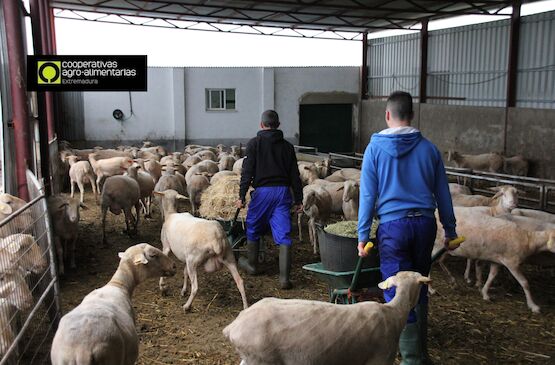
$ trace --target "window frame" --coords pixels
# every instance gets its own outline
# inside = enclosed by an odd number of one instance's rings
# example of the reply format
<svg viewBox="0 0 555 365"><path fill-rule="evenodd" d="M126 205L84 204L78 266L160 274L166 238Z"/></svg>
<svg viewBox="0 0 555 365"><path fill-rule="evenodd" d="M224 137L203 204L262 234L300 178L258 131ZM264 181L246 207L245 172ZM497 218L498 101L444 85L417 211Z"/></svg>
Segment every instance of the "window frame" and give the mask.
<svg viewBox="0 0 555 365"><path fill-rule="evenodd" d="M235 88L205 88L205 104L206 102L205 109L207 111L236 111L237 102L236 98L237 92ZM221 107L217 108L212 105L212 96L214 92L219 92L220 103ZM233 108L227 108L228 102L228 90L233 90L234 97L233 104Z"/></svg>

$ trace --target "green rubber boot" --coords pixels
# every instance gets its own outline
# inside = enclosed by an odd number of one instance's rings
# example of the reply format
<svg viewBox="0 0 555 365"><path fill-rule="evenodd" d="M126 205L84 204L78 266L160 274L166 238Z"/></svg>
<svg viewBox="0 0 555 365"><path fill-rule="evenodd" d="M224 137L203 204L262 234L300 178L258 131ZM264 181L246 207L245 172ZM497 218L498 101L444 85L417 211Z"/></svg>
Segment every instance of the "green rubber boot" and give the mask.
<svg viewBox="0 0 555 365"><path fill-rule="evenodd" d="M257 275L259 272L257 265L258 264L258 260L260 241L247 241L247 256L246 258L242 256L239 259L239 266L244 270L250 275Z"/></svg>
<svg viewBox="0 0 555 365"><path fill-rule="evenodd" d="M281 289L292 289L292 284L290 280L291 262L291 246L282 244L283 245L279 245L279 278Z"/></svg>
<svg viewBox="0 0 555 365"><path fill-rule="evenodd" d="M415 307L417 322L413 323L408 323L400 335L399 347L402 359L401 365L431 365L432 363L428 356L427 345L427 316L428 310L427 305L419 304Z"/></svg>

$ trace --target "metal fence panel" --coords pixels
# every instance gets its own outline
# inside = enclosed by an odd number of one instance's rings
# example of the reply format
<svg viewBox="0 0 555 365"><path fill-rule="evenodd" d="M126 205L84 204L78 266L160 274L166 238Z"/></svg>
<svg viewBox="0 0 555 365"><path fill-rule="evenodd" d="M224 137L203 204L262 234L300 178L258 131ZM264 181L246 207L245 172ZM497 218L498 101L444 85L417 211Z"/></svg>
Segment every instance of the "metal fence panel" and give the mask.
<svg viewBox="0 0 555 365"><path fill-rule="evenodd" d="M60 308L59 291L54 256L54 249L44 190L32 172L27 171L28 185L31 201L0 223L0 352L1 356L0 365L9 364L41 364L49 362L49 347L61 314Z"/></svg>

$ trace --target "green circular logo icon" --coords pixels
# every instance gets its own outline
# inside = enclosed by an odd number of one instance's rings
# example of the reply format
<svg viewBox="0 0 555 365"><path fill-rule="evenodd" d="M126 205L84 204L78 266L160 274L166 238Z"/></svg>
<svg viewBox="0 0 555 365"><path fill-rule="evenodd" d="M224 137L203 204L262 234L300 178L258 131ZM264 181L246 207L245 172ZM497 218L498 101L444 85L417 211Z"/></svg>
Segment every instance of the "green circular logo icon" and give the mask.
<svg viewBox="0 0 555 365"><path fill-rule="evenodd" d="M61 84L61 61L40 61L37 63L38 71L38 84Z"/></svg>

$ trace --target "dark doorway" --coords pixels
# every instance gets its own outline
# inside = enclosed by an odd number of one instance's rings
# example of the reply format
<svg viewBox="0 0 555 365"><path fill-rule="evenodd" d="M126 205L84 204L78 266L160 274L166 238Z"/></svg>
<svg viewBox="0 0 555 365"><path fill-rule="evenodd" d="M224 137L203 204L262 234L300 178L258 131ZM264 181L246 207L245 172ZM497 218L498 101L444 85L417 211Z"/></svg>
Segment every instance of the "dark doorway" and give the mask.
<svg viewBox="0 0 555 365"><path fill-rule="evenodd" d="M349 152L353 151L352 136L352 104L312 104L308 105L300 105L300 145L307 146L317 147L319 152Z"/></svg>

